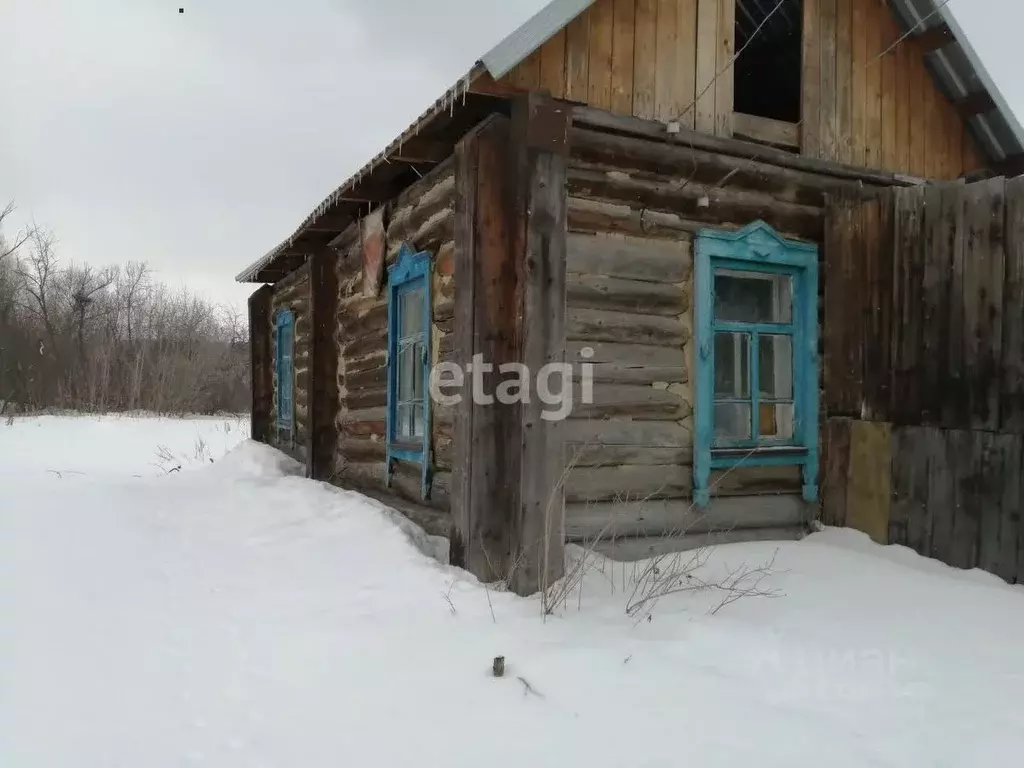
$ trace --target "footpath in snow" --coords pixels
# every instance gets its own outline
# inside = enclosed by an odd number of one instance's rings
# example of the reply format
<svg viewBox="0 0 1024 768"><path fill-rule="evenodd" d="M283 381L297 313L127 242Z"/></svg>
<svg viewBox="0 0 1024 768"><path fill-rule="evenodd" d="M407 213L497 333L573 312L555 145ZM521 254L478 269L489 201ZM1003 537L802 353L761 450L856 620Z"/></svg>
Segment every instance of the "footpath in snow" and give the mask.
<svg viewBox="0 0 1024 768"><path fill-rule="evenodd" d="M774 564L762 587L774 596L743 598L711 614L722 599L709 591L666 596L648 614L626 615L631 579L641 568L597 561L555 615L543 618L539 601L498 592L431 558L432 542L372 500L302 479L292 461L246 439L243 421L48 417L0 424L0 766L6 768L423 766L513 768L552 766L831 766L1019 766L1024 752L1024 592L986 574L958 572L899 548L881 548L850 532L829 530L796 543L734 545L717 548L696 576L712 582L739 567ZM495 655L507 658L504 678L490 676Z"/></svg>

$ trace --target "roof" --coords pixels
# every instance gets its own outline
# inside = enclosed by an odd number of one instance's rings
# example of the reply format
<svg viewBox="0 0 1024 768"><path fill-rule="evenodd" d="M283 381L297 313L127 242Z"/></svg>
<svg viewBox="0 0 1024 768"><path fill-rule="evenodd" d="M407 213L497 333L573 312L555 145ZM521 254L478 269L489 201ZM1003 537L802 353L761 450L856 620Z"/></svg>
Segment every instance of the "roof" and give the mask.
<svg viewBox="0 0 1024 768"><path fill-rule="evenodd" d="M977 93L987 93L995 108L969 118L968 123L973 134L992 162L997 164L1024 152L1024 133L1018 120L982 63L980 58L951 12L949 0L888 0L906 31L916 27L923 30L941 28L944 24L952 34L951 42L928 55L928 64L943 93L955 102Z"/></svg>
<svg viewBox="0 0 1024 768"><path fill-rule="evenodd" d="M459 105L464 105L473 83L485 75L497 81L529 56L592 4L596 0L551 0L547 5L483 56L396 139L320 203L291 235L237 275L237 282L264 282L260 275L269 266L295 246L300 237L325 214L346 200L344 196L400 152L404 144L414 140L423 128L445 113L453 114ZM949 43L928 54L928 65L940 88L949 99L957 101L979 93L991 98L991 108L968 119L970 129L994 165L1024 153L1024 131L948 7L950 0L888 0L905 31L914 30L914 34L946 26L952 34Z"/></svg>

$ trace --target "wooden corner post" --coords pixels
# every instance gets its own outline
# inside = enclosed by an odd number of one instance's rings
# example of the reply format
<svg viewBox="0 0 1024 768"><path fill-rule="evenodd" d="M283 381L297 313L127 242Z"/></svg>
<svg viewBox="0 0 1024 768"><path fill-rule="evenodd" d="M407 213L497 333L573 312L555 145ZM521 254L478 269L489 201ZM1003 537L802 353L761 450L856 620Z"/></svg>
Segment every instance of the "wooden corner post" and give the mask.
<svg viewBox="0 0 1024 768"><path fill-rule="evenodd" d="M460 402L456 405L451 549L452 561L486 581L505 581L520 594L534 593L562 576L564 535L562 489L564 458L561 422L543 418L550 407L539 400L535 385L548 364L565 362L565 275L566 211L565 184L569 105L531 93L515 103L512 119L494 115L461 140L457 150L457 203L455 249L455 359L465 373ZM499 386L518 378L530 394L513 402L501 402Z"/></svg>
<svg viewBox="0 0 1024 768"><path fill-rule="evenodd" d="M252 293L248 301L251 373L251 439L261 442L268 442L270 434L272 414L272 393L271 320L270 316L272 289L271 285L263 285Z"/></svg>
<svg viewBox="0 0 1024 768"><path fill-rule="evenodd" d="M566 176L571 106L533 93L514 104L513 122L518 138L519 179L524 199L524 252L517 266L520 296L517 332L520 339L521 361L531 377L531 397L521 405L521 455L516 533L519 566L515 571L515 589L522 595L545 589L564 574L564 481L565 457L562 419L550 419L554 411L538 397L538 383L554 365L565 364L566 313ZM572 385L561 395L573 398Z"/></svg>

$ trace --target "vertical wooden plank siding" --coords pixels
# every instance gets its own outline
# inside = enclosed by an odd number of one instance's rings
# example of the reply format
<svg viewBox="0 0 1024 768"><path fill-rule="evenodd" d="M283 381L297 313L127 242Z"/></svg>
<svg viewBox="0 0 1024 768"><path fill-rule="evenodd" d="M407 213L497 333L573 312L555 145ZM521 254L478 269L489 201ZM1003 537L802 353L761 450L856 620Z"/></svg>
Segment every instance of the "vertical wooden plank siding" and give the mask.
<svg viewBox="0 0 1024 768"><path fill-rule="evenodd" d="M909 73L911 63L910 58L910 49L905 44L901 44L895 49L896 63L896 94L895 98L896 104L895 118L896 126L896 159L894 169L907 174L911 173L910 160L910 147L913 137L911 131L910 93L911 85Z"/></svg>
<svg viewBox="0 0 1024 768"><path fill-rule="evenodd" d="M947 312L949 317L945 373L941 423L948 426L965 426L969 421L968 372L965 366L965 312L964 289L965 251L965 193L963 189L950 187L943 191L943 216L952 222L952 231L949 235L949 246L951 263Z"/></svg>
<svg viewBox="0 0 1024 768"><path fill-rule="evenodd" d="M586 103L589 97L589 49L590 13L589 9L568 24L566 31L566 78L565 99Z"/></svg>
<svg viewBox="0 0 1024 768"><path fill-rule="evenodd" d="M913 36L886 51L901 35L901 28L886 0L803 0L801 136L802 152L808 156L928 178L951 179L985 164L963 122L925 67L926 50ZM512 71L505 81L521 90L537 90L619 113L666 121L679 118L683 126L723 136L732 135L734 72L730 64L735 53L735 0L598 0Z"/></svg>
<svg viewBox="0 0 1024 768"><path fill-rule="evenodd" d="M851 162L855 165L864 166L866 162L867 138L867 124L865 111L863 106L866 102L867 93L868 30L866 21L867 17L865 3L860 0L855 0L852 5L851 78Z"/></svg>
<svg viewBox="0 0 1024 768"><path fill-rule="evenodd" d="M881 57L881 84L882 168L896 169L898 162L896 101L898 76L897 77L898 56L894 49ZM882 52L890 47L899 36L893 14L883 6L881 16L881 31L880 44Z"/></svg>
<svg viewBox="0 0 1024 768"><path fill-rule="evenodd" d="M612 68L614 9L613 0L596 0L590 9L589 70L588 102L591 106L607 109L612 109Z"/></svg>
<svg viewBox="0 0 1024 768"><path fill-rule="evenodd" d="M837 152L836 159L841 162L851 164L855 163L853 148L853 35L853 8L856 0L837 0L836 13L836 107L837 133Z"/></svg>
<svg viewBox="0 0 1024 768"><path fill-rule="evenodd" d="M658 120L667 121L678 116L687 105L679 103L676 97L678 84L676 77L682 52L682 43L677 37L677 20L680 9L678 0L652 0L645 2L640 3L647 6L644 10L644 27L640 26L638 17L637 34L653 34L655 43L653 116ZM694 112L691 108L681 119L686 127L692 128Z"/></svg>
<svg viewBox="0 0 1024 768"><path fill-rule="evenodd" d="M1003 288L1003 301L1007 311L1003 312L1002 346L1003 350L1000 420L1002 430L1017 433L1024 433L1024 176L1006 182L1005 269L1005 282Z"/></svg>
<svg viewBox="0 0 1024 768"><path fill-rule="evenodd" d="M552 37L540 50L541 54L540 71L540 90L556 98L561 98L565 97L566 83L566 31L563 29Z"/></svg>
<svg viewBox="0 0 1024 768"><path fill-rule="evenodd" d="M695 124L696 130L707 133L714 133L716 129L716 95L715 82L718 60L717 32L718 26L718 0L697 0L696 37L696 88L695 99L696 103Z"/></svg>
<svg viewBox="0 0 1024 768"><path fill-rule="evenodd" d="M633 106L634 73L635 9L636 0L614 0L613 16L611 98L611 110L621 114L630 114Z"/></svg>
<svg viewBox="0 0 1024 768"><path fill-rule="evenodd" d="M972 377L969 396L972 428L996 430L999 423L999 393L1001 386L998 370L1002 346L1002 288L1005 277L1004 240L1004 180L1000 178L967 186L965 218L966 236L964 292L966 353L965 367Z"/></svg>
<svg viewBox="0 0 1024 768"><path fill-rule="evenodd" d="M543 47L532 53L513 70L514 78L514 83L523 90L539 90L541 83L541 59Z"/></svg>
<svg viewBox="0 0 1024 768"><path fill-rule="evenodd" d="M803 0L803 55L802 118L802 153L812 157L822 157L820 112L821 114L821 44L819 20L820 16L819 0Z"/></svg>
<svg viewBox="0 0 1024 768"><path fill-rule="evenodd" d="M657 75L659 71L658 58L658 36L660 29L658 25L658 10L659 0L636 0L634 24L633 104L631 113L635 116L647 119L661 118L656 109L658 102L658 88ZM667 73L675 70L673 67L665 69ZM669 48L675 54L675 45ZM663 83L668 80L663 76Z"/></svg>
<svg viewBox="0 0 1024 768"><path fill-rule="evenodd" d="M860 107L865 110L866 140L865 165L872 168L882 168L884 164L882 138L882 110L883 64L881 55L884 48L884 39L882 35L882 14L889 13L888 9L881 5L881 0L866 0L867 6L866 20L868 25L867 35L866 88L865 103Z"/></svg>
<svg viewBox="0 0 1024 768"><path fill-rule="evenodd" d="M735 26L736 0L719 0L716 46L717 54L715 97L715 133L720 136L732 137L732 120L734 104L734 70L732 65L735 49Z"/></svg>
<svg viewBox="0 0 1024 768"><path fill-rule="evenodd" d="M697 35L697 0L677 0L675 18L676 64L670 75L670 97L674 113L682 115L682 126L692 128L696 126L696 89L698 40Z"/></svg>
<svg viewBox="0 0 1024 768"><path fill-rule="evenodd" d="M273 392L272 372L273 366L271 351L271 306L272 288L268 284L256 289L249 299L249 320L252 398L251 413L251 436L253 440L267 443L271 428Z"/></svg>
<svg viewBox="0 0 1024 768"><path fill-rule="evenodd" d="M843 527L847 526L848 510L847 505L850 456L850 432L852 420L844 418L828 418L825 428L823 476L821 493L822 497L822 522L827 526Z"/></svg>
<svg viewBox="0 0 1024 768"><path fill-rule="evenodd" d="M837 86L837 0L818 0L819 5L820 73L820 93L819 97L820 123L819 131L821 143L820 157L832 160L838 159Z"/></svg>

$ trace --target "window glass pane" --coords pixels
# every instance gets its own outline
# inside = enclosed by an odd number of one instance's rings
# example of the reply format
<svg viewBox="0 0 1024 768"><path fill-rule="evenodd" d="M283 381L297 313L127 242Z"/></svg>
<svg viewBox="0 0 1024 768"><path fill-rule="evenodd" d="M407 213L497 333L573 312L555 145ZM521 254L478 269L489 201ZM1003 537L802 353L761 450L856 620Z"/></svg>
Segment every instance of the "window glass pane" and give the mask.
<svg viewBox="0 0 1024 768"><path fill-rule="evenodd" d="M750 349L750 335L738 333L715 333L714 367L715 375L715 393L717 398L748 398L750 394L749 373Z"/></svg>
<svg viewBox="0 0 1024 768"><path fill-rule="evenodd" d="M761 403L759 407L759 437L764 438L791 440L794 436L794 407L793 402L787 403Z"/></svg>
<svg viewBox="0 0 1024 768"><path fill-rule="evenodd" d="M792 337L784 335L760 335L758 340L759 364L758 370L760 394L762 398L777 400L791 400L793 396L793 356Z"/></svg>
<svg viewBox="0 0 1024 768"><path fill-rule="evenodd" d="M422 403L416 403L412 408L411 418L412 428L412 434L416 437L422 437L424 433L423 412L423 408Z"/></svg>
<svg viewBox="0 0 1024 768"><path fill-rule="evenodd" d="M714 313L717 320L728 322L767 323L792 323L793 288L791 275L717 269L715 273L715 302Z"/></svg>
<svg viewBox="0 0 1024 768"><path fill-rule="evenodd" d="M400 307L401 337L406 337L417 334L423 330L423 305L424 291L422 287L400 292Z"/></svg>
<svg viewBox="0 0 1024 768"><path fill-rule="evenodd" d="M414 356L412 361L413 369L413 399L422 400L424 396L423 367L424 353L424 344L420 342L413 345Z"/></svg>
<svg viewBox="0 0 1024 768"><path fill-rule="evenodd" d="M719 443L746 440L751 439L751 403L716 403L714 411L714 431L715 441Z"/></svg>
<svg viewBox="0 0 1024 768"><path fill-rule="evenodd" d="M416 371L415 345L409 344L400 347L398 355L398 401L405 401L412 400L415 396L414 392Z"/></svg>
<svg viewBox="0 0 1024 768"><path fill-rule="evenodd" d="M408 438L414 435L412 426L413 414L417 406L414 404L401 404L397 406L396 415L396 423L394 432L396 438Z"/></svg>

